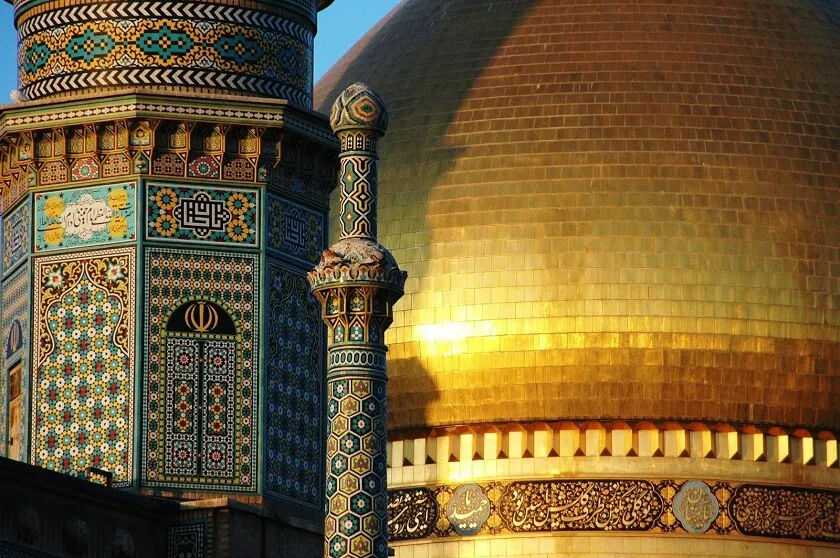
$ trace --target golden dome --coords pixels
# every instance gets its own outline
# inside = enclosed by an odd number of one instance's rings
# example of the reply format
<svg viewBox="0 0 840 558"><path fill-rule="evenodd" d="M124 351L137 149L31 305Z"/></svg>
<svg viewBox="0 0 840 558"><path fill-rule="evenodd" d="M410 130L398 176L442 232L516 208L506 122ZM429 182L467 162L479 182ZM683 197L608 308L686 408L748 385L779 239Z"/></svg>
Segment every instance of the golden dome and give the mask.
<svg viewBox="0 0 840 558"><path fill-rule="evenodd" d="M840 428L840 49L840 5L831 1L733 0L727 2L626 0L605 3L592 0L408 0L370 32L319 82L315 105L324 113L344 86L361 79L382 94L391 115L391 128L380 144L379 238L410 276L389 333L390 425L393 429L468 423L598 418L719 421Z"/></svg>

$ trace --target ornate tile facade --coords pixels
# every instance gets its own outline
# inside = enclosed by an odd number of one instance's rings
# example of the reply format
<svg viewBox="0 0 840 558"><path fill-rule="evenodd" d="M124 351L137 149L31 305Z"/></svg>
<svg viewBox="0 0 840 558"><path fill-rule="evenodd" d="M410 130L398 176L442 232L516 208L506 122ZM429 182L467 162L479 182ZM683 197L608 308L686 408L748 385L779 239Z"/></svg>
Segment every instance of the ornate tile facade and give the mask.
<svg viewBox="0 0 840 558"><path fill-rule="evenodd" d="M257 247L259 241L258 226L259 204L259 193L255 190L195 188L160 184L149 184L147 188L147 239L183 242L230 243Z"/></svg>
<svg viewBox="0 0 840 558"><path fill-rule="evenodd" d="M78 248L136 240L136 187L134 183L119 184L35 194L35 252L42 252L59 249Z"/></svg>
<svg viewBox="0 0 840 558"><path fill-rule="evenodd" d="M34 266L35 288L34 311L39 342L33 345L33 396L31 425L33 433L32 462L48 469L82 476L86 467L93 466L112 472L115 484L126 484L132 480L135 365L134 361L135 277L135 248L125 248L70 255L37 257Z"/></svg>
<svg viewBox="0 0 840 558"><path fill-rule="evenodd" d="M267 248L283 256L291 259L307 270L318 261L324 246L325 235L324 226L324 214L269 193L267 198Z"/></svg>
<svg viewBox="0 0 840 558"><path fill-rule="evenodd" d="M167 558L203 558L205 555L205 531L206 527L205 523L195 523L191 524L177 525L169 527L167 546Z"/></svg>
<svg viewBox="0 0 840 558"><path fill-rule="evenodd" d="M31 211L29 203L27 202L3 219L3 273L5 274L28 255L31 238Z"/></svg>
<svg viewBox="0 0 840 558"><path fill-rule="evenodd" d="M280 15L245 8L189 2L161 2L153 4L104 2L32 14L28 12L19 15L20 88L31 98L89 87L145 84L205 87L285 98L300 106L311 107L313 30Z"/></svg>
<svg viewBox="0 0 840 558"><path fill-rule="evenodd" d="M267 264L267 290L265 306L265 363L264 392L266 429L265 433L264 486L267 494L318 510L323 507L323 464L324 458L323 423L325 378L324 361L325 350L319 304L312 297L304 273L285 265L273 258L269 258Z"/></svg>
<svg viewBox="0 0 840 558"><path fill-rule="evenodd" d="M143 483L149 486L177 486L185 488L204 488L223 487L227 490L255 491L256 483L258 332L258 295L259 264L257 255L159 249L147 250L146 267L145 379L143 389L144 396Z"/></svg>
<svg viewBox="0 0 840 558"><path fill-rule="evenodd" d="M832 542L840 538L840 527L835 520L840 505L840 491L719 482L664 480L581 480L568 480L499 482L389 490L388 520L389 540L393 542L436 537L577 531L632 531L656 533L683 533L725 535L735 534Z"/></svg>
<svg viewBox="0 0 840 558"><path fill-rule="evenodd" d="M29 335L30 307L29 270L27 265L4 281L2 287L2 328L4 344L2 354L3 367L0 371L0 435L6 440L8 409L7 411L8 368L20 359L21 365L21 383L24 388L22 392L22 417L29 417L30 390L25 388L30 382L29 349L30 344ZM21 446L22 460L26 460L28 455L29 428L23 428ZM0 455L6 456L8 445L0 443Z"/></svg>

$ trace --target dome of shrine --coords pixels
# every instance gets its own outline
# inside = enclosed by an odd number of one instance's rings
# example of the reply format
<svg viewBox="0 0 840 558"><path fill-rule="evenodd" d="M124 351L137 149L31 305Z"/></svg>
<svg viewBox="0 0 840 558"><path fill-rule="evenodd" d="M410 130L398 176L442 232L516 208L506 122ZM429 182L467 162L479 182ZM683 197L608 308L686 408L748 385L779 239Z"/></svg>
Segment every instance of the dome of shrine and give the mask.
<svg viewBox="0 0 840 558"><path fill-rule="evenodd" d="M840 428L840 141L840 3L824 0L681 0L666 3L650 0L458 0L406 0L355 45L316 86L315 108L326 113L339 93L352 82L363 81L382 95L390 115L390 128L380 143L379 241L391 250L409 278L389 332L389 424L392 429L528 421L585 420L674 420Z"/></svg>

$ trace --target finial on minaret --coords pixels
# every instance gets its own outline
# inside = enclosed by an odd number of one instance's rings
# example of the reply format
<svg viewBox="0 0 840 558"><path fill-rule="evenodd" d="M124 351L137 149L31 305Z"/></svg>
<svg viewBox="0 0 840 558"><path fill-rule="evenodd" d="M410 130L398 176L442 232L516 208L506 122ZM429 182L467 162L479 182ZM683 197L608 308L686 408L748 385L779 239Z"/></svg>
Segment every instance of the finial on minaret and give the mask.
<svg viewBox="0 0 840 558"><path fill-rule="evenodd" d="M387 128L388 116L384 103L375 92L363 83L356 83L345 89L333 104L330 120L332 128L341 143L340 153L342 173L339 180L341 198L340 239L354 237L375 239L377 235L376 223L377 169L377 155L376 144Z"/></svg>
<svg viewBox="0 0 840 558"><path fill-rule="evenodd" d="M329 435L327 443L327 468L326 491L328 502L325 524L325 556L332 558L386 558L388 554L387 538L386 427L386 370L384 334L393 319L392 305L402 296L407 274L400 270L393 255L376 240L377 166L376 142L386 131L388 118L384 104L377 94L364 84L357 83L347 88L332 107L331 124L340 142L340 238L331 248L324 251L320 262L308 275L313 292L322 305L324 320L328 327L328 363L327 378Z"/></svg>
<svg viewBox="0 0 840 558"><path fill-rule="evenodd" d="M330 119L330 123L334 132L341 138L341 133L357 131L366 131L376 134L377 138L383 136L388 126L388 115L383 100L369 87L365 83L358 82L346 88L333 104Z"/></svg>

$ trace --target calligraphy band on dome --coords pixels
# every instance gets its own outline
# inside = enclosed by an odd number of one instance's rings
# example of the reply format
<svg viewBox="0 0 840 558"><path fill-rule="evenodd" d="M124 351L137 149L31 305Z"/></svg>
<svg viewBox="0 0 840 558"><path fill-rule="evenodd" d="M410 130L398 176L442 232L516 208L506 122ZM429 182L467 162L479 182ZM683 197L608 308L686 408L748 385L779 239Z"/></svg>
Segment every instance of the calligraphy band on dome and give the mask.
<svg viewBox="0 0 840 558"><path fill-rule="evenodd" d="M834 516L840 505L840 491L805 489L794 487L731 482L667 479L654 481L607 478L539 481L489 482L390 489L389 494L389 538L392 542L482 535L560 533L592 531L662 533L729 536L742 535L835 543L840 537L840 525Z"/></svg>

